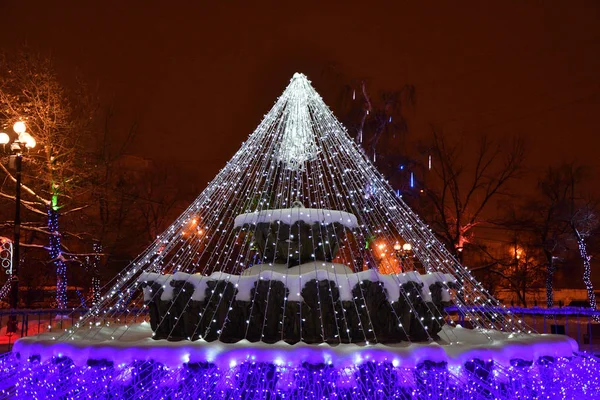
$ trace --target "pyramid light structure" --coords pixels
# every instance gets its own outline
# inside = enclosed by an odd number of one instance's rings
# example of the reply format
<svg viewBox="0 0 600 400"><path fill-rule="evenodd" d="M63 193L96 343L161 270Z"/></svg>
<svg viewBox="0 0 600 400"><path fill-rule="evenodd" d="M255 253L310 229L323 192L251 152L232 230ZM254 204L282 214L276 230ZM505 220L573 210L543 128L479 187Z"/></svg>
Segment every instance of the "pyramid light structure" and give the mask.
<svg viewBox="0 0 600 400"><path fill-rule="evenodd" d="M468 271L458 263L435 237L432 232L393 191L382 176L346 132L303 74L295 74L287 88L255 131L199 197L117 281L96 311L97 315L115 317L138 287L130 281L141 271L168 274L182 273L208 275L216 271L239 275L250 266L267 271L275 259L259 259L261 251L254 248L255 225L247 230L235 230L235 220L241 216L289 209L289 213L308 213L313 210L315 220L323 220L318 210L341 211L358 218L359 227L348 227L341 250L336 256L336 263L349 266L351 271L384 269L397 272L411 272L391 254L397 242L409 243L424 272L448 274L462 283L454 302L476 326L520 333L531 331L517 321L499 314L491 318L487 316L499 303L493 299ZM281 230L274 239L290 240L293 232ZM419 318L430 319L443 310L429 310ZM293 202L301 203L303 207L293 208ZM477 311L472 311L471 305L478 305Z"/></svg>
<svg viewBox="0 0 600 400"><path fill-rule="evenodd" d="M556 378L568 382L570 393L587 394L599 386L584 379L581 373L597 367L594 359L574 355L578 346L566 337L537 335L520 320L506 311L463 266L456 261L430 230L391 188L328 108L305 76L297 73L254 132L188 209L109 285L98 304L62 334L51 333L18 340L13 351L2 360L4 369L0 391L16 397L223 398L509 398L527 382L529 393L561 394ZM467 322L469 329L457 325L457 315ZM401 251L403 244L410 244L411 253ZM446 310L452 305L459 313L450 315Z"/></svg>

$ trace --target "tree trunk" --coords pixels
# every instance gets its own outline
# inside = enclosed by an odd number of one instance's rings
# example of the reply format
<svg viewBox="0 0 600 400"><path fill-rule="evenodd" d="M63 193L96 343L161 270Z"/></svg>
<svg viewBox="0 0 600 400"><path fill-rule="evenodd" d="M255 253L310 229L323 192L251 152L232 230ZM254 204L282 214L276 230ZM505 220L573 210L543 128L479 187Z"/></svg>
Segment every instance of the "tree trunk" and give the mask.
<svg viewBox="0 0 600 400"><path fill-rule="evenodd" d="M554 304L553 299L553 277L554 271L553 266L548 265L547 269L546 286L546 296L547 306L548 308L552 308Z"/></svg>
<svg viewBox="0 0 600 400"><path fill-rule="evenodd" d="M524 308L527 308L527 301L526 297L527 289L527 283L528 283L526 279L521 279L521 287L519 291L519 296L521 300L521 302ZM526 273L525 276L526 278Z"/></svg>
<svg viewBox="0 0 600 400"><path fill-rule="evenodd" d="M518 294L521 301L520 301L524 308L527 308L526 293L524 289L522 293L520 290Z"/></svg>
<svg viewBox="0 0 600 400"><path fill-rule="evenodd" d="M67 267L62 255L61 242L61 236L59 232L58 211L51 206L48 206L48 229L50 234L49 239L49 252L51 261L55 266L57 278L56 285L56 300L57 308L64 309L67 307L67 279L66 275Z"/></svg>

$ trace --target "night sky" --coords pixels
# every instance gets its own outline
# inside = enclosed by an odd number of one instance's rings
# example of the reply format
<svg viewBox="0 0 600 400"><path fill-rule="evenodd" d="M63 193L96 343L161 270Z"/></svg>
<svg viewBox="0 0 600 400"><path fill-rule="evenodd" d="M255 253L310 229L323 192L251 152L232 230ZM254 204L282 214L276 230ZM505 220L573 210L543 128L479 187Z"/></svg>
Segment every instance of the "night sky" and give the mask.
<svg viewBox="0 0 600 400"><path fill-rule="evenodd" d="M484 132L498 138L520 133L528 139L530 149L528 166L539 169L550 163L573 160L598 167L600 92L600 3L593 1L530 1L462 2L459 8L453 1L425 7L392 2L387 6L373 6L370 1L325 3L321 2L196 2L183 6L168 2L145 1L57 2L3 0L0 4L2 18L0 46L7 50L26 42L33 49L53 55L62 74L72 74L76 67L92 86L98 86L103 104L112 104L123 127L137 119L141 131L131 152L146 158L170 161L180 166L203 187L225 163L257 125L296 71L306 73L335 112L339 83L355 82L366 77L372 90L400 88L405 83L415 84L419 103L409 114L410 134L417 138L427 134L431 123L449 134L471 136ZM343 77L335 82L334 69Z"/></svg>

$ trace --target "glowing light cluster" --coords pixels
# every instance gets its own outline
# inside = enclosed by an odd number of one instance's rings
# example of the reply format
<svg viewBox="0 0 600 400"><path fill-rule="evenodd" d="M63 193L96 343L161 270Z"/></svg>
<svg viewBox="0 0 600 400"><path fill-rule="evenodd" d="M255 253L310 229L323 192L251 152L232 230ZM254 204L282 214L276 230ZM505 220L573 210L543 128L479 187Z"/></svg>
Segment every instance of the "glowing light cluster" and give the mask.
<svg viewBox="0 0 600 400"><path fill-rule="evenodd" d="M319 96L310 86L304 75L300 74L295 74L290 84L266 118L282 121L280 127L276 127L273 131L274 135L281 135L276 152L278 159L284 164L286 168L295 169L303 168L306 162L314 159L317 155L317 145L315 139L314 127L311 119L310 104L319 100Z"/></svg>

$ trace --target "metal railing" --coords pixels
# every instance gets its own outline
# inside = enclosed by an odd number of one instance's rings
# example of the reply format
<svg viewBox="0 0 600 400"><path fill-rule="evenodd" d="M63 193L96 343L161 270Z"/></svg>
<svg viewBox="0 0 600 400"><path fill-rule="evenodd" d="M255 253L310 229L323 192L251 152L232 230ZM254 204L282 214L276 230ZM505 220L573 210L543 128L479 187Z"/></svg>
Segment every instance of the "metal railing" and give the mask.
<svg viewBox="0 0 600 400"><path fill-rule="evenodd" d="M54 332L61 334L72 326L84 315L89 311L87 308L79 308L75 309L21 309L17 310L7 309L0 309L0 354L9 351L16 340L20 338L47 332ZM133 309L128 318L122 319L126 323L134 323L142 320L145 316L146 310ZM8 322L12 317L16 317L17 325L17 331L13 333L8 333L7 328Z"/></svg>
<svg viewBox="0 0 600 400"><path fill-rule="evenodd" d="M528 308L518 307L499 307L494 309L474 307L468 307L468 310L483 313L497 313L507 315L512 315L516 318L523 321L538 333L547 334L562 334L570 337L577 341L581 350L596 353L600 353L600 321L600 311L582 307L570 307L548 308L532 307ZM469 321L465 321L465 316L456 306L446 307L446 310L458 324L469 327Z"/></svg>

